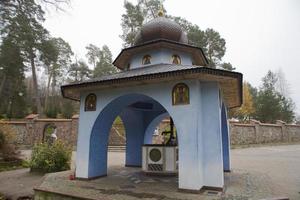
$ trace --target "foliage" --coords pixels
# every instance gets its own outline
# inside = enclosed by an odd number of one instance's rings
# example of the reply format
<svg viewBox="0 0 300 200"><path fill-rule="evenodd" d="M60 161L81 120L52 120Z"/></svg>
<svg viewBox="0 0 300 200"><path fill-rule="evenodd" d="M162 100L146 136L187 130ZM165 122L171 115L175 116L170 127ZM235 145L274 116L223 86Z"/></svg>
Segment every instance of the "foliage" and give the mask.
<svg viewBox="0 0 300 200"><path fill-rule="evenodd" d="M25 76L24 73L25 67L23 63L23 58L22 58L20 49L15 43L11 37L4 37L2 43L0 46L0 96L1 101L0 108L0 113L6 113L9 118L13 117L18 118L24 117L25 113L24 113L26 105L25 102L25 98L26 94L24 82L23 81Z"/></svg>
<svg viewBox="0 0 300 200"><path fill-rule="evenodd" d="M236 69L236 68L232 66L232 64L228 62L228 63L225 62L220 65L222 69L223 68L224 70L233 71Z"/></svg>
<svg viewBox="0 0 300 200"><path fill-rule="evenodd" d="M62 104L61 113L64 118L68 118L69 119L77 112L79 112L75 109L79 107L79 106L78 102L72 101L67 99L63 99L62 102Z"/></svg>
<svg viewBox="0 0 300 200"><path fill-rule="evenodd" d="M80 60L81 61L77 61L71 64L71 66L69 70L69 78L68 82L79 82L91 77L92 72L88 67L88 66L84 61Z"/></svg>
<svg viewBox="0 0 300 200"><path fill-rule="evenodd" d="M62 171L70 169L71 154L72 154L71 148L70 148L60 141L57 141L51 145L47 143L36 144L33 148L31 159L29 164L32 171L33 170L45 172L53 172Z"/></svg>
<svg viewBox="0 0 300 200"><path fill-rule="evenodd" d="M206 55L209 61L209 66L214 68L218 66L227 70L232 70L236 69L229 63L223 63L222 59L225 54L226 50L226 43L224 38L222 38L218 32L211 28L205 30L201 30L197 25L193 24L185 19L180 17L173 16L167 15L167 17L175 21L186 31L189 41L189 43L198 47L201 47ZM162 2L158 0L138 0L137 4L135 5L130 2L126 1L124 2L125 14L122 15L122 22L121 24L123 32L121 36L124 42L123 46L128 47L134 45L135 36L144 23L156 17L159 10ZM165 12L166 11L162 5Z"/></svg>
<svg viewBox="0 0 300 200"><path fill-rule="evenodd" d="M97 77L105 75L112 74L117 72L117 68L112 65L112 54L108 47L109 46L104 45L100 51L97 59L96 66L94 70L94 77Z"/></svg>
<svg viewBox="0 0 300 200"><path fill-rule="evenodd" d="M25 76L22 73L29 68L31 69L32 91L30 105L32 106L31 110L36 112L42 114L41 92L38 86L37 70L39 70L40 66L44 66L48 75L48 84L46 97L48 97L50 82L52 86L52 94L59 78L64 78L64 72L70 62L70 55L72 52L69 45L60 38L52 38L48 32L43 26L44 18L45 13L43 9L50 5L60 10L62 8L60 4L67 4L69 0L14 0L7 0L5 1L0 1L0 36L4 42L6 38L9 38L10 43L8 48L4 51L0 52L0 56L6 54L7 59L12 61L6 66L10 69L14 69L17 64L11 62L15 60L18 61L18 69L20 69L20 73L15 73L14 76L19 82L13 87L17 90L26 90L22 85ZM15 94L11 93L11 96L7 96L8 100L5 102L10 102L11 106L10 106L3 105L11 111L4 110L0 108L0 112L8 113L12 117L17 117L24 116L25 113L20 113L20 111L26 111L27 109L21 105L26 106L25 102L20 102ZM5 80L10 80L8 74L2 79L5 83ZM1 83L0 97L4 87ZM22 106L18 109L12 111L12 107L16 107ZM45 105L48 106L47 98ZM20 105L12 105L18 103Z"/></svg>
<svg viewBox="0 0 300 200"><path fill-rule="evenodd" d="M238 118L241 120L246 120L251 118L255 112L254 104L253 102L253 98L249 88L250 84L246 82L244 82L243 87L243 103L241 107L235 110L233 116Z"/></svg>
<svg viewBox="0 0 300 200"><path fill-rule="evenodd" d="M34 100L36 104L37 113L41 113L41 105L40 96L38 91L38 87L36 69L37 65L36 60L37 55L41 52L41 45L49 36L48 31L41 25L44 21L44 12L41 7L33 0L20 0L16 1L1 1L0 6L0 20L4 23L0 30L1 36L11 36L15 42L15 46L16 45L20 48L21 54L25 62L30 64L33 81Z"/></svg>
<svg viewBox="0 0 300 200"><path fill-rule="evenodd" d="M288 123L293 122L293 121L295 117L294 110L294 106L295 108L293 101L288 97L283 96L283 95L276 91L276 86L278 79L278 78L274 72L270 71L269 71L265 77L263 79L263 83L257 95L256 102L256 111L255 115L257 119L263 122L268 122L273 123L277 120L281 120L286 122Z"/></svg>
<svg viewBox="0 0 300 200"><path fill-rule="evenodd" d="M86 46L87 53L86 56L88 60L89 63L93 65L94 69L96 68L97 62L99 62L100 55L101 53L101 49L98 47L92 44L88 44L90 45Z"/></svg>

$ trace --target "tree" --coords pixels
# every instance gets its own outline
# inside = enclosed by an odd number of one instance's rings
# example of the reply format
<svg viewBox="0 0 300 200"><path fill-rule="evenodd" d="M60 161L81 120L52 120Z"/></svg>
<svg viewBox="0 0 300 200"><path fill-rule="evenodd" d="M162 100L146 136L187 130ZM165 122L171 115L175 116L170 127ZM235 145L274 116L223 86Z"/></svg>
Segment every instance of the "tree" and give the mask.
<svg viewBox="0 0 300 200"><path fill-rule="evenodd" d="M23 58L22 58L20 50L13 40L9 36L4 38L0 47L0 78L1 82L0 89L0 97L1 101L0 106L0 114L3 113L10 118L14 117L19 118L23 117L26 113L25 92L25 87L24 83L25 75L24 76L25 67L23 63Z"/></svg>
<svg viewBox="0 0 300 200"><path fill-rule="evenodd" d="M255 106L252 93L250 88L254 88L248 82L244 82L243 85L243 103L241 107L239 108L235 108L230 110L229 114L231 118L238 118L238 119L243 121L248 120L252 117L255 112Z"/></svg>
<svg viewBox="0 0 300 200"><path fill-rule="evenodd" d="M234 71L236 68L232 66L232 64L228 62L228 63L225 62L220 65L221 67L222 68L229 71Z"/></svg>
<svg viewBox="0 0 300 200"><path fill-rule="evenodd" d="M53 111L53 107L58 107L56 100L55 96L57 96L56 91L57 84L59 80L64 81L64 76L70 68L71 62L71 57L73 54L70 45L61 38L51 38L42 44L40 60L44 62L46 74L48 75L48 78L46 87L45 102L45 113L50 105ZM49 106L49 104L49 96L52 96L51 101ZM50 85L51 87L51 95L50 92Z"/></svg>
<svg viewBox="0 0 300 200"><path fill-rule="evenodd" d="M282 95L278 92L276 90L276 86L278 79L278 78L275 73L271 72L273 71L268 71L267 75L263 78L263 83L258 93L256 101L256 111L255 115L257 119L263 122L273 123L277 120L281 120L285 121L289 123L293 121L295 117L294 110L294 105L293 101L289 98Z"/></svg>
<svg viewBox="0 0 300 200"><path fill-rule="evenodd" d="M218 66L222 68L229 70L234 70L230 63L222 63L222 59L225 54L226 50L226 44L225 39L222 38L218 32L213 29L209 28L204 31L199 28L199 26L195 25L183 18L175 16L166 15L166 17L171 19L178 23L186 32L189 40L189 43L195 46L202 48L207 57L209 61L209 66L214 68ZM124 6L126 13L122 15L122 22L121 24L123 32L121 36L124 42L123 46L128 47L134 45L135 38L138 32L144 23L156 17L158 12L162 6L160 1L156 0L139 0L137 6L125 0ZM162 9L166 12L164 8Z"/></svg>
<svg viewBox="0 0 300 200"><path fill-rule="evenodd" d="M94 77L97 77L110 74L116 73L117 71L116 67L112 65L112 54L108 47L109 46L104 45L100 51L98 62L97 61L96 66L94 72Z"/></svg>
<svg viewBox="0 0 300 200"><path fill-rule="evenodd" d="M123 14L122 16L122 20L121 24L123 32L123 33L120 37L122 38L124 42L123 46L126 47L128 47L134 45L134 40L136 35L141 27L143 23L144 19L143 13L139 5L134 5L130 2L126 1L124 3L124 7L126 10L126 14Z"/></svg>
<svg viewBox="0 0 300 200"><path fill-rule="evenodd" d="M89 69L87 64L83 61L82 60L78 61L76 59L76 62L72 63L70 68L68 72L69 78L68 82L79 82L91 77L91 75L92 71Z"/></svg>
<svg viewBox="0 0 300 200"><path fill-rule="evenodd" d="M41 102L38 90L38 87L36 71L36 58L42 42L46 40L49 36L48 31L41 25L44 20L44 12L38 4L33 0L10 0L5 1L0 1L0 21L2 21L1 32L2 37L9 36L13 37L20 49L23 58L25 62L29 63L31 68L33 81L34 101L36 102L36 106L37 112L41 114L42 112Z"/></svg>
<svg viewBox="0 0 300 200"><path fill-rule="evenodd" d="M221 38L220 34L216 31L210 28L206 29L204 38L206 42L206 46L204 47L203 48L206 53L207 57L209 61L209 66L213 68L214 68L221 63L222 58L225 54L226 49L225 45L226 45L225 39Z"/></svg>
<svg viewBox="0 0 300 200"><path fill-rule="evenodd" d="M95 69L101 55L101 49L98 47L92 44L88 44L90 45L86 46L87 53L86 56L88 60L89 63L92 64L94 69Z"/></svg>
<svg viewBox="0 0 300 200"><path fill-rule="evenodd" d="M234 116L237 117L242 120L249 120L253 115L255 111L253 100L249 87L250 84L246 82L244 82L243 85L243 103L241 107L235 111Z"/></svg>

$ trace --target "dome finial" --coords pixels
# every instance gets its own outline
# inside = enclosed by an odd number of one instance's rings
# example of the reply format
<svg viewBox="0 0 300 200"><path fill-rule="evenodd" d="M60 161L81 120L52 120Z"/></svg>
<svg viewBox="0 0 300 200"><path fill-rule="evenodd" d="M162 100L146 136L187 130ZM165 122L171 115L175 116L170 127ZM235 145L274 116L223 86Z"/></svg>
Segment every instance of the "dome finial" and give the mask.
<svg viewBox="0 0 300 200"><path fill-rule="evenodd" d="M164 15L163 5L161 1L160 4L160 8L158 12L158 16L161 17L165 16Z"/></svg>

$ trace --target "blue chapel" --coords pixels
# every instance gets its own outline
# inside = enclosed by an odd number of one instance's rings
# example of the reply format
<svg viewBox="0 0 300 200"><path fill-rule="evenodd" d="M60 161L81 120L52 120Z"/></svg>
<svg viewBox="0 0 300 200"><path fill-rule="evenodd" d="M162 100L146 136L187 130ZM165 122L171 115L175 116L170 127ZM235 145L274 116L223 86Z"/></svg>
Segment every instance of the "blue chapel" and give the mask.
<svg viewBox="0 0 300 200"><path fill-rule="evenodd" d="M189 44L187 35L178 24L160 14L158 17L144 24L135 38L135 44L122 50L113 63L121 72L61 86L62 93L65 98L80 101L80 111L76 163L76 178L89 179L100 177L107 175L107 162L108 140L111 127L116 117L120 116L124 124L126 135L126 167L141 167L141 171L151 175L151 173L166 174L178 174L178 189L193 190L199 190L206 187L220 189L224 188L224 172L230 171L230 143L227 116L227 109L242 106L242 73L210 68L208 61L201 48ZM158 145L152 144L152 136L158 124L166 117L170 117L170 124L169 139L164 144Z"/></svg>

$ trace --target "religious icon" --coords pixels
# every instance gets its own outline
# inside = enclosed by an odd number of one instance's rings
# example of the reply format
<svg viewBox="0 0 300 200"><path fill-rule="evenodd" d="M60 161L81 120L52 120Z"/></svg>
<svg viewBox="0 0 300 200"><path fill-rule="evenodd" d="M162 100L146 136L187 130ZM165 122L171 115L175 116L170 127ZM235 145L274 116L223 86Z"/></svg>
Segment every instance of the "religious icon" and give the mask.
<svg viewBox="0 0 300 200"><path fill-rule="evenodd" d="M151 56L149 55L145 55L143 58L142 64L144 65L151 64Z"/></svg>
<svg viewBox="0 0 300 200"><path fill-rule="evenodd" d="M96 110L96 106L97 98L95 94L90 94L86 97L85 104L85 111L94 111Z"/></svg>
<svg viewBox="0 0 300 200"><path fill-rule="evenodd" d="M172 63L177 65L180 64L181 64L181 60L179 56L177 55L173 55L172 58Z"/></svg>
<svg viewBox="0 0 300 200"><path fill-rule="evenodd" d="M189 104L189 89L187 85L183 83L179 83L174 86L172 93L172 99L173 105L176 105Z"/></svg>

